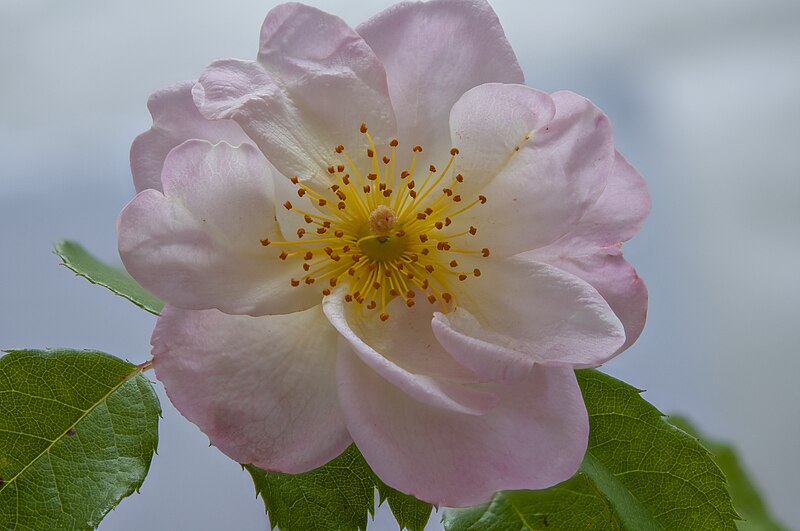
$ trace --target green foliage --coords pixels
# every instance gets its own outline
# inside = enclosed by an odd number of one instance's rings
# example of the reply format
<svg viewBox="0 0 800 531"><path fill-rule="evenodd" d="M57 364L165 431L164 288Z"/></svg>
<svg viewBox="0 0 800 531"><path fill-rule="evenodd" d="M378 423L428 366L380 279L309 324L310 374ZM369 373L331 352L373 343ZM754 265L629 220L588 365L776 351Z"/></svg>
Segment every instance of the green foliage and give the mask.
<svg viewBox="0 0 800 531"><path fill-rule="evenodd" d="M159 299L142 288L124 269L110 266L102 262L87 252L80 244L69 241L63 241L55 246L55 253L59 256L66 267L94 284L100 285L129 300L141 308L153 314L158 315L165 304Z"/></svg>
<svg viewBox="0 0 800 531"><path fill-rule="evenodd" d="M668 423L660 412L640 397L640 391L622 382L594 370L582 370L577 373L589 414L591 431L587 454L576 476L550 489L539 491L511 491L498 493L486 504L474 508L445 510L443 520L447 531L525 529L572 530L576 529L609 530L735 530L737 517L726 489L725 477L696 439Z"/></svg>
<svg viewBox="0 0 800 531"><path fill-rule="evenodd" d="M698 439L711 453L714 460L726 475L728 482L728 487L735 508L742 518L737 524L740 531L781 531L785 529L770 513L749 476L740 462L736 453L730 445L703 436L686 418L678 416L670 416L669 422Z"/></svg>
<svg viewBox="0 0 800 531"><path fill-rule="evenodd" d="M374 515L374 489L378 489L380 501L388 500L389 505L401 528L406 528L412 531L422 531L430 516L432 506L401 493L383 484L371 470L355 446L351 445L344 453L324 466L306 473L293 475L274 472L267 472L251 465L244 466L252 476L257 492L263 499L272 527L287 531L324 530L352 531L367 529L368 516Z"/></svg>
<svg viewBox="0 0 800 531"><path fill-rule="evenodd" d="M141 375L140 368L101 352L66 350L18 350L9 352L0 359L0 529L26 531L94 529L109 510L142 485L157 445L160 405L149 381Z"/></svg>

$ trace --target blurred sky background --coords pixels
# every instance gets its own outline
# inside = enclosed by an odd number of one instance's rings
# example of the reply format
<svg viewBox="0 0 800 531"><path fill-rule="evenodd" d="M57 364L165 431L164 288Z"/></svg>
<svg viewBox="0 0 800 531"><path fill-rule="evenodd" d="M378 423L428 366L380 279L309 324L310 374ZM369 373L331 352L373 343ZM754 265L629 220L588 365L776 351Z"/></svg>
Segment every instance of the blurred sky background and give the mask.
<svg viewBox="0 0 800 531"><path fill-rule="evenodd" d="M800 530L800 506L797 502L800 437L800 321L798 317L800 249L800 3L795 0L675 0L668 2L497 0L493 3L531 86L551 91L568 89L589 97L607 112L615 127L618 147L649 181L654 209L642 233L624 249L650 288L650 320L638 344L606 366L605 371L647 391L645 397L663 411L685 413L708 434L734 442L777 515L792 528ZM209 61L223 57L255 58L260 25L272 2L249 0L204 1L0 0L0 347L77 347L103 350L138 363L147 360L154 317L69 273L51 253L52 243L65 238L78 240L104 260L117 262L114 221L133 193L128 164L129 142L152 123L145 105L149 93L174 81L195 78ZM127 499L100 525L100 530L264 530L268 525L247 473L207 444L207 438L174 410L158 386L164 411L159 452L140 494ZM338 14L354 25L391 3L318 0L315 5ZM372 529L396 529L384 510Z"/></svg>

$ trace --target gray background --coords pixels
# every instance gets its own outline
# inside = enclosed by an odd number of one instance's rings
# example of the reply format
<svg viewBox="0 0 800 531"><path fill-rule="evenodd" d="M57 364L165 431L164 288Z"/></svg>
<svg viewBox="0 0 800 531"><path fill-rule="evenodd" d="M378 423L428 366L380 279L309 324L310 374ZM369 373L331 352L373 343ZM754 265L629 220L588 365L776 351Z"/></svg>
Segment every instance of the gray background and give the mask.
<svg viewBox="0 0 800 531"><path fill-rule="evenodd" d="M800 4L794 0L685 0L655 3L592 0L519 2L498 0L493 3L531 85L546 90L569 89L588 96L608 112L615 126L619 147L647 178L655 205L645 229L624 251L647 281L651 295L649 323L638 343L605 370L647 391L646 398L665 411L685 412L710 434L735 442L777 514L790 526L800 528L800 506L796 502L800 462L797 457L800 356L797 349L800 331L796 308L800 297L798 231L800 127ZM144 102L152 91L176 80L194 78L209 61L221 57L254 58L260 24L272 2L237 0L215 3L192 0L88 1L0 0L0 345L4 347L72 346L98 348L137 362L147 360L153 317L70 274L51 253L51 243L63 238L77 239L105 260L116 261L115 218L133 193L127 161L131 139L151 124ZM101 530L176 529L266 529L266 521L247 474L207 444L206 438L172 408L160 389L164 408L160 449L141 494L124 501L101 525ZM383 0L359 8L355 2L327 0L316 4L356 24L389 3ZM395 529L385 511L380 511L375 529Z"/></svg>

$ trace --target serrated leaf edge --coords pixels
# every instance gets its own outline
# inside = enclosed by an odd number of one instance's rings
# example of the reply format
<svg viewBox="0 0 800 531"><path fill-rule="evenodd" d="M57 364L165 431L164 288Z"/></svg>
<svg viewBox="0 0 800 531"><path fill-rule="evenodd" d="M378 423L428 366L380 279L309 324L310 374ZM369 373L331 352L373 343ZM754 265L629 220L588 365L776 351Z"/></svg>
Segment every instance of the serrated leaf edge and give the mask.
<svg viewBox="0 0 800 531"><path fill-rule="evenodd" d="M101 404L105 402L109 397L126 383L137 376L142 373L142 368L133 364L133 371L112 388L107 393L88 409L66 430L52 441L42 452L33 459L15 475L9 479L5 479L0 489L0 494L9 485L11 484L31 466L40 460L44 455L48 454L55 444L63 439L71 429L73 429L87 416L92 412ZM25 352L27 351L23 349L2 350L6 354Z"/></svg>
<svg viewBox="0 0 800 531"><path fill-rule="evenodd" d="M77 275L85 279L92 284L103 287L120 297L124 298L138 307L156 316L160 316L160 311L152 307L148 304L137 299L133 296L118 290L104 281L95 279L76 268L67 255L63 251L63 246L67 244L76 245L89 254L79 243L68 240L64 240L54 245L53 253L61 259L62 265Z"/></svg>

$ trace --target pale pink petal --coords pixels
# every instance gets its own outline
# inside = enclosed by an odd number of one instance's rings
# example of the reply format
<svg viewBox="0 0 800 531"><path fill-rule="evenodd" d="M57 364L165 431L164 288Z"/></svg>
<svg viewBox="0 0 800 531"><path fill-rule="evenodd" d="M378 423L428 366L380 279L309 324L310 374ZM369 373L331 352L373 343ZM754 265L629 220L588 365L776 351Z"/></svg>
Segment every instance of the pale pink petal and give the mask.
<svg viewBox="0 0 800 531"><path fill-rule="evenodd" d="M236 123L230 120L206 120L200 113L194 104L191 93L194 82L185 80L151 94L147 104L153 120L151 129L139 135L133 142L130 154L131 168L135 187L137 192L150 188L162 191L161 174L164 161L170 150L189 139L202 139L215 143L223 140L233 145L252 142Z"/></svg>
<svg viewBox="0 0 800 531"><path fill-rule="evenodd" d="M389 89L398 121L399 138L404 145L422 144L432 156L448 155L450 138L448 127L448 116L452 106L465 91L487 82L524 83L523 74L494 11L484 0L434 0L429 2L402 2L387 9L357 27L357 31L361 34L385 66L389 82Z"/></svg>
<svg viewBox="0 0 800 531"><path fill-rule="evenodd" d="M481 192L488 200L486 204L477 206L458 217L478 228L475 244L477 248L489 247L493 254L506 256L533 249L552 243L570 230L599 198L614 164L614 149L611 127L605 115L589 101L572 93L558 92L549 97L540 91L519 85L486 84L469 91L454 106L451 115L453 142L461 151L457 159L456 171L463 174L465 182L460 194L468 202Z"/></svg>
<svg viewBox="0 0 800 531"><path fill-rule="evenodd" d="M256 465L265 469L293 473L303 472L322 465L340 454L351 442L339 408L335 384L336 332L327 322L319 306L292 315L255 317L227 315L215 310L193 311L166 306L153 333L152 342L156 375L163 384L171 401L182 414L206 433L211 443L237 462Z"/></svg>
<svg viewBox="0 0 800 531"><path fill-rule="evenodd" d="M651 200L643 179L639 173L617 152L615 168L601 197L572 230L557 241L545 247L525 254L529 258L551 264L575 275L592 284L606 300L625 326L626 340L618 352L623 351L638 338L645 324L648 298L645 285L632 266L623 259L620 247L621 243L633 237L650 211Z"/></svg>
<svg viewBox="0 0 800 531"><path fill-rule="evenodd" d="M535 366L527 378L516 385L496 387L502 399L497 407L484 415L467 415L444 410L415 400L382 378L351 353L340 352L337 364L337 376L341 408L351 436L369 464L379 477L390 486L433 504L455 507L475 505L485 501L498 490L547 488L570 477L577 471L586 450L588 437L588 418L574 372L568 368Z"/></svg>
<svg viewBox="0 0 800 531"><path fill-rule="evenodd" d="M437 313L432 324L434 334L445 349L456 359L482 376L503 383L515 382L525 378L534 364L579 366L598 365L611 357L626 339L622 325L601 295L590 285L577 277L545 264L515 258L480 261L481 277L469 280L456 294L457 310L446 314Z"/></svg>
<svg viewBox="0 0 800 531"><path fill-rule="evenodd" d="M122 212L118 224L119 251L124 264L133 277L147 289L173 305L194 310L214 308L230 313L264 314L293 312L318 304L320 292L305 285L295 288L290 285L291 276L301 270L298 259L282 261L277 258L278 248L262 246L260 240L264 238L279 240L280 236L275 220L272 177L265 159L255 147L246 144L237 148L224 143L213 145L205 141L191 140L172 150L165 161L163 175L164 193L150 189L139 193Z"/></svg>
<svg viewBox="0 0 800 531"><path fill-rule="evenodd" d="M644 327L647 314L648 293L644 282L634 269L623 257L618 246L611 246L602 250L598 249L595 253L590 255L541 258L550 264L581 278L592 285L606 301L624 326L626 340L613 355L618 354L626 349L637 340ZM588 361L584 363L577 363L575 368L596 367L601 363Z"/></svg>
<svg viewBox="0 0 800 531"><path fill-rule="evenodd" d="M597 201L586 213L571 231L549 247L573 254L585 253L590 246L604 246L617 245L632 238L639 230L651 209L651 199L645 182L637 170L620 154L616 153L614 167L603 192Z"/></svg>
<svg viewBox="0 0 800 531"><path fill-rule="evenodd" d="M327 165L343 160L333 149L341 143L359 167L366 168L366 140L359 130L362 122L366 122L375 141L383 146L396 135L396 125L383 67L371 49L355 31L339 18L308 6L293 3L278 6L269 13L263 25L258 62L223 60L212 63L203 73L192 91L196 104L206 118L230 118L238 122L281 173L303 179L325 181Z"/></svg>
<svg viewBox="0 0 800 531"><path fill-rule="evenodd" d="M497 396L474 387L478 377L454 361L440 346L433 335L430 326L432 311L423 307L407 308L402 298L397 298L386 308L391 316L387 322L380 321L376 312L364 311L362 306L344 302L345 286L341 286L323 301L323 309L330 322L343 337L342 348L347 351L353 350L362 361L384 378L416 399L442 408L469 414L481 414L497 405Z"/></svg>

